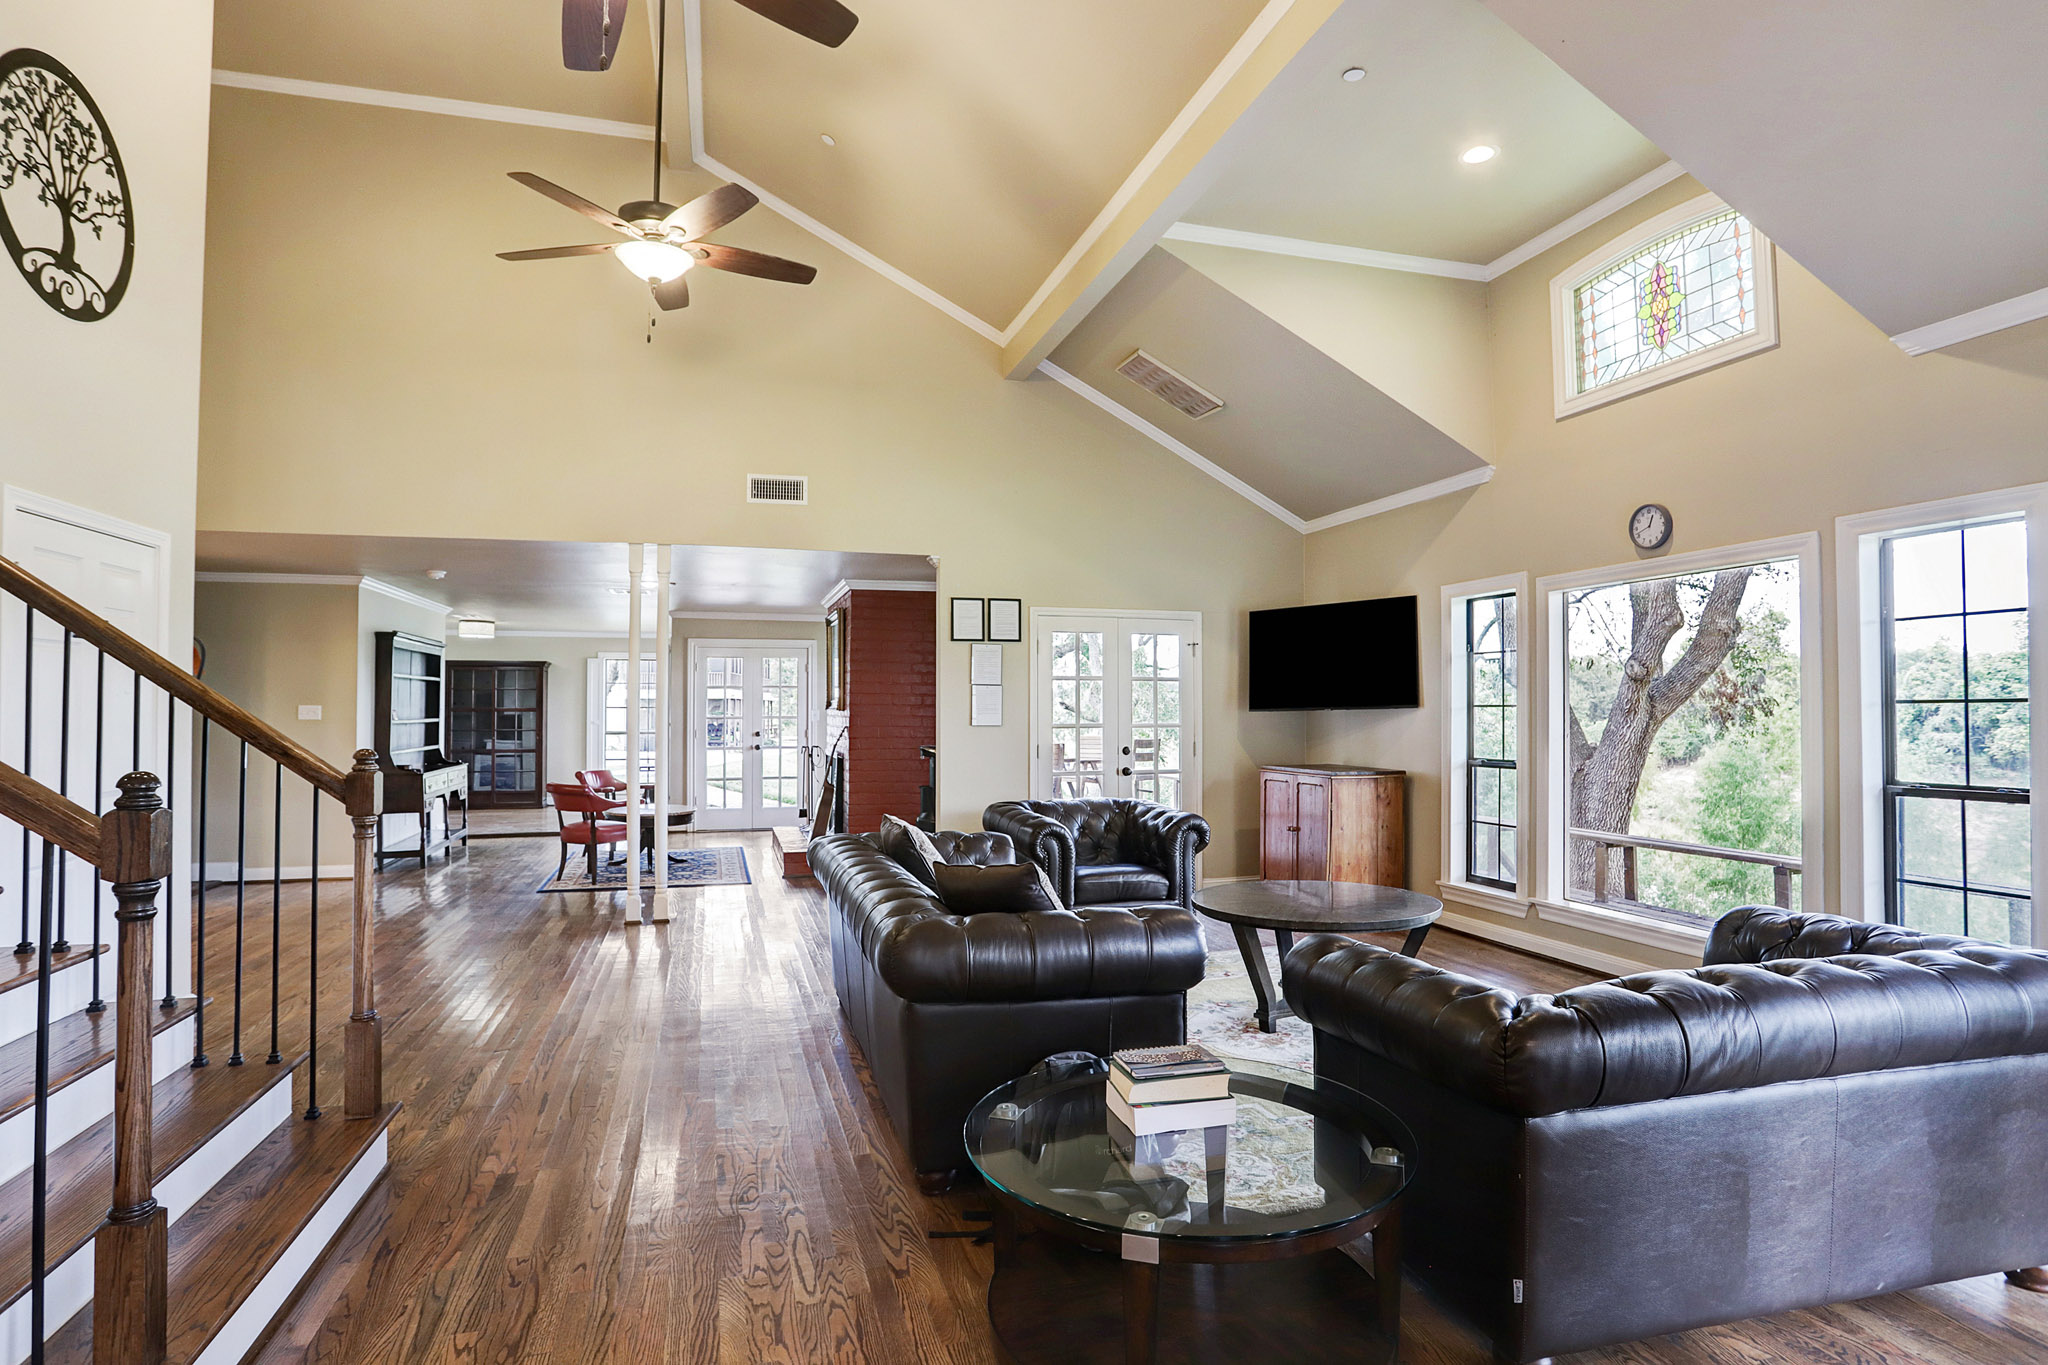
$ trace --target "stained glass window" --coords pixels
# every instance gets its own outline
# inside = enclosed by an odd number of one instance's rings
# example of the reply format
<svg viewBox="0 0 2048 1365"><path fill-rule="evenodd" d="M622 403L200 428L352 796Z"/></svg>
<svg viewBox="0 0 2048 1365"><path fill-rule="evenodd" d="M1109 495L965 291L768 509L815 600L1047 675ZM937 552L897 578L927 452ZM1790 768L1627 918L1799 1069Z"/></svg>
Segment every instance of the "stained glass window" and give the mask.
<svg viewBox="0 0 2048 1365"><path fill-rule="evenodd" d="M1754 332L1758 324L1755 240L1750 223L1734 210L1724 209L1666 234L1605 267L1571 291L1574 338L1573 393L1583 394Z"/></svg>

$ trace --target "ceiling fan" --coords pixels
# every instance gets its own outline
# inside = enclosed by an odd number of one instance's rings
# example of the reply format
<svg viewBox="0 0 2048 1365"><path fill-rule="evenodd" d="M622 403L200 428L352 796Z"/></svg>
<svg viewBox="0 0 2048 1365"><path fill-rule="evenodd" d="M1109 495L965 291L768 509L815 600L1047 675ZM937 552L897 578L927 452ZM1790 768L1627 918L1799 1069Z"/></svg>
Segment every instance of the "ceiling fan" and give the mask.
<svg viewBox="0 0 2048 1365"><path fill-rule="evenodd" d="M564 64L570 70L601 71L607 70L616 52L629 0L562 0L562 43ZM798 34L831 48L841 45L859 22L855 15L837 0L738 0L744 7Z"/></svg>
<svg viewBox="0 0 2048 1365"><path fill-rule="evenodd" d="M654 191L651 200L628 202L615 213L531 172L508 172L512 179L619 233L626 240L498 253L503 260L522 261L611 253L635 275L649 283L656 304L665 311L683 308L690 302L686 272L699 265L732 273L797 284L810 284L817 274L815 267L762 253L701 240L746 212L758 202L757 196L738 184L725 184L679 207L661 200L662 144L662 93L665 74L665 11L660 26L654 153Z"/></svg>

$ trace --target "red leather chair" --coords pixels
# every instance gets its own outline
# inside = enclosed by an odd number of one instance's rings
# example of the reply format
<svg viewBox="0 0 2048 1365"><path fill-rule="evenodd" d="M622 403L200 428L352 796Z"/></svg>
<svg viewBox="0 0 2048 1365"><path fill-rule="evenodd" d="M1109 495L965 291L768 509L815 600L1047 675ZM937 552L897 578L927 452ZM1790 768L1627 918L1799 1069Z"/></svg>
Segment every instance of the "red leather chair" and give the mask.
<svg viewBox="0 0 2048 1365"><path fill-rule="evenodd" d="M626 783L604 768L581 771L575 774L579 782L591 793L609 798L615 807L624 804L625 799ZM641 787L643 799L651 799L653 784L642 782Z"/></svg>
<svg viewBox="0 0 2048 1365"><path fill-rule="evenodd" d="M618 804L612 798L595 793L580 782L575 784L547 783L546 788L557 811L561 853L556 876L564 869L571 845L585 845L589 876L594 884L598 878L598 845L625 844L630 840L626 822L599 819ZM568 819L573 814L583 815L581 820Z"/></svg>

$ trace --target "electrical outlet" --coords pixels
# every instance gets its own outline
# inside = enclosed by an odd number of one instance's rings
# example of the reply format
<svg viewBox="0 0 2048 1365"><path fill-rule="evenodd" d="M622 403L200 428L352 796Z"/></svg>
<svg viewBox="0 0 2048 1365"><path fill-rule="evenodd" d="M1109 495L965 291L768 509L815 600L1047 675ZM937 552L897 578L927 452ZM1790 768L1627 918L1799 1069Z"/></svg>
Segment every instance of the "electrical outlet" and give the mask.
<svg viewBox="0 0 2048 1365"><path fill-rule="evenodd" d="M323 707L319 705L300 704L297 709L298 719L302 721L320 721L323 716Z"/></svg>

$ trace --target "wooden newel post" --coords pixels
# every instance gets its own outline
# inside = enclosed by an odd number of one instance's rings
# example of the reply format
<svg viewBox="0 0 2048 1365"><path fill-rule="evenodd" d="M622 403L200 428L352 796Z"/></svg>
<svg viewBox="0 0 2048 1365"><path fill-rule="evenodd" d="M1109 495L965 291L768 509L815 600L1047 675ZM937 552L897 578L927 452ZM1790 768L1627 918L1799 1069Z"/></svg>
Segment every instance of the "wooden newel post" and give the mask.
<svg viewBox="0 0 2048 1365"><path fill-rule="evenodd" d="M96 1235L93 1348L96 1365L161 1365L166 1352L167 1216L152 1196L153 923L157 898L170 869L171 813L163 807L156 776L137 772L122 777L116 807L102 818L102 878L112 883L117 905L117 964L113 1198L108 1220Z"/></svg>
<svg viewBox="0 0 2048 1365"><path fill-rule="evenodd" d="M374 981L374 924L375 890L374 841L382 797L382 776L374 749L356 750L354 766L347 779L346 806L354 827L354 865L352 919L352 1007L346 1035L345 1064L345 1114L352 1119L375 1116L381 1106L381 1025L376 1008Z"/></svg>

